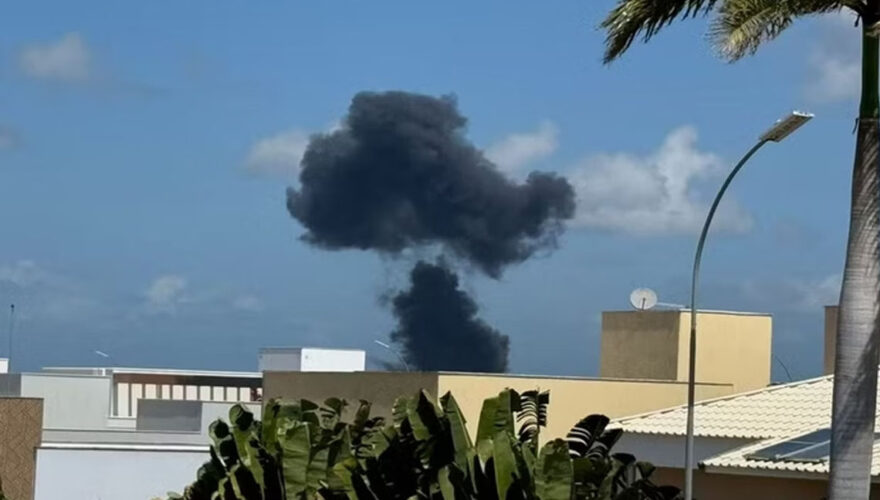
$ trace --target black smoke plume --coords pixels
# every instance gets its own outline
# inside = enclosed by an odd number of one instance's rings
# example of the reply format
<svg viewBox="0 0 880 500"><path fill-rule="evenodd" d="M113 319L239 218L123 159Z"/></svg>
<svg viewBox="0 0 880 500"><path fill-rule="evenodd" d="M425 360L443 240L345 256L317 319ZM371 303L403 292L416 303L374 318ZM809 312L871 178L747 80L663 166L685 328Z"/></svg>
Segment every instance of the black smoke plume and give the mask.
<svg viewBox="0 0 880 500"><path fill-rule="evenodd" d="M509 180L464 137L466 119L458 113L455 97L434 97L403 92L374 93L365 91L355 96L339 131L313 136L303 158L299 190L288 189L287 206L290 213L308 229L303 240L326 249L366 249L394 254L411 247L439 244L452 255L476 266L490 276L498 278L506 265L523 261L540 248L553 247L564 228L563 221L572 217L575 206L573 189L564 178L548 173L532 173L522 185Z"/></svg>
<svg viewBox="0 0 880 500"><path fill-rule="evenodd" d="M444 370L478 372L505 372L508 366L509 339L476 317L478 307L472 298L459 288L458 276L443 263L431 264L420 260L411 271L411 288L396 295L392 302L394 314L398 321L398 327L391 334L391 339L402 347L402 355L407 363L428 371Z"/></svg>

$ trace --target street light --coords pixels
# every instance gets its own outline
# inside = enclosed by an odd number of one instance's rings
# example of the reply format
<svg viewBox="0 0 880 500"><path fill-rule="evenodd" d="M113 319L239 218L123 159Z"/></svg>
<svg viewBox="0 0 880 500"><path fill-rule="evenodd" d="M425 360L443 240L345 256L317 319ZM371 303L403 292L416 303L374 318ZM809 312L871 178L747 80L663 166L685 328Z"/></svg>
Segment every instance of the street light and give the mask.
<svg viewBox="0 0 880 500"><path fill-rule="evenodd" d="M388 344L377 339L373 341L380 346L394 353L402 363L408 373L410 370L409 365L399 351L394 348Z"/></svg>
<svg viewBox="0 0 880 500"><path fill-rule="evenodd" d="M687 422L685 458L685 500L693 500L694 436L694 416L696 349L696 320L697 316L696 301L696 291L702 253L710 225L719 204L730 183L745 164L762 146L769 142L780 142L813 118L813 114L795 111L775 123L768 131L761 135L757 144L751 148L733 169L723 183L710 208L698 241L693 267L690 302L690 323Z"/></svg>

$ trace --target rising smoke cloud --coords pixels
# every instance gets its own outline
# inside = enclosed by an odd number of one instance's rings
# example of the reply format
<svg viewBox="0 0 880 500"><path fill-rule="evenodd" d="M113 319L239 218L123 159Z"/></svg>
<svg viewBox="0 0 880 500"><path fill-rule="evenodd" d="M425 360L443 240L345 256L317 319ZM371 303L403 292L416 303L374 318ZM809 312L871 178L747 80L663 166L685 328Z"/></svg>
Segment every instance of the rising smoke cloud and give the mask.
<svg viewBox="0 0 880 500"><path fill-rule="evenodd" d="M394 256L409 248L439 247L445 257L498 279L507 266L524 261L540 249L554 248L567 220L575 213L575 193L567 180L555 174L532 172L522 184L508 179L464 135L467 120L459 113L454 96L435 97L404 92L362 92L354 96L348 113L337 130L312 136L301 161L300 189L287 189L287 209L307 230L302 239L312 245L330 250L347 249L371 250ZM506 371L509 339L477 318L478 306L472 298L458 288L459 279L445 259L437 264L419 262L411 272L411 289L397 293L391 304L399 325L390 337L402 347L407 361L423 370Z"/></svg>
<svg viewBox="0 0 880 500"><path fill-rule="evenodd" d="M524 261L540 248L553 247L564 229L563 220L573 217L575 205L574 191L565 179L551 173L532 173L522 185L509 180L463 135L466 119L458 112L455 99L449 96L439 98L403 92L372 93L363 91L355 96L341 128L335 132L313 136L303 158L299 190L288 189L287 210L308 229L303 240L326 249L364 249L396 254L407 248L437 244L456 257L476 266L490 276L498 278L506 265Z"/></svg>
<svg viewBox="0 0 880 500"><path fill-rule="evenodd" d="M478 308L474 300L459 288L458 276L443 263L431 264L420 260L410 273L411 288L396 295L392 300L393 312L398 321L398 326L391 334L391 339L402 347L402 354L407 363L428 371L446 370L476 372L505 372L508 366L509 339L475 316Z"/></svg>

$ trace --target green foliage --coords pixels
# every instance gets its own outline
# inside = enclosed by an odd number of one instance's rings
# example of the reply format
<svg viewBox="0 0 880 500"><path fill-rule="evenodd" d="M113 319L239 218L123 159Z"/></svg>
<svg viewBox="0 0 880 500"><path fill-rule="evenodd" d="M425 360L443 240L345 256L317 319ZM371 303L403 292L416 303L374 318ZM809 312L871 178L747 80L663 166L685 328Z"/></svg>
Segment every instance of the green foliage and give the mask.
<svg viewBox="0 0 880 500"><path fill-rule="evenodd" d="M390 421L371 415L370 403L361 401L350 424L343 419L347 403L333 397L320 406L305 400L294 402L269 401L261 424L242 405L231 408L228 424L217 420L209 430L213 442L210 461L199 469L196 481L180 495L170 495L170 500L494 500L679 500L678 489L654 485L650 480L653 467L626 454L610 453L621 434L619 430L607 430L608 418L596 414L579 421L566 438L539 445L540 428L546 426L549 394L530 390L521 395L510 389L484 401L475 444L470 438L460 408L451 394L444 395L437 404L425 391L411 398L399 398L393 406Z"/></svg>
<svg viewBox="0 0 880 500"><path fill-rule="evenodd" d="M711 22L710 35L721 55L727 59L734 60L755 52L762 43L773 39L790 26L795 18L836 11L846 8L863 17L869 14L861 0L635 0L618 0L617 4L600 25L607 33L604 61L609 63L625 52L639 36L647 42L663 28L677 19L694 17L715 12L715 19Z"/></svg>

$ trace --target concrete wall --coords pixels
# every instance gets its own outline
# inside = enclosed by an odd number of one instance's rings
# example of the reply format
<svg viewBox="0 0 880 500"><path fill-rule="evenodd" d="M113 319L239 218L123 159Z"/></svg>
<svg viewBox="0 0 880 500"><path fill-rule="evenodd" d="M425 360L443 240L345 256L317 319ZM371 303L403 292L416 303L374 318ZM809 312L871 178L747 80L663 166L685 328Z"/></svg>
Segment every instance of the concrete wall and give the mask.
<svg viewBox="0 0 880 500"><path fill-rule="evenodd" d="M681 315L679 311L627 311L625 312L603 312L600 354L600 376L604 378L624 378L670 380L678 380L678 350Z"/></svg>
<svg viewBox="0 0 880 500"><path fill-rule="evenodd" d="M301 370L306 371L343 372L364 371L366 359L365 351L361 350L333 349L305 348L302 351L302 363Z"/></svg>
<svg viewBox="0 0 880 500"><path fill-rule="evenodd" d="M21 397L21 374L0 373L0 397Z"/></svg>
<svg viewBox="0 0 880 500"><path fill-rule="evenodd" d="M483 400L509 388L522 392L535 389L550 391L550 404L548 414L548 425L543 435L549 438L564 437L575 423L588 415L598 413L613 418L637 414L678 405L685 403L687 398L687 385L679 382L612 379L595 379L552 377L540 377L439 373L438 394L452 393L467 419L469 431L474 438ZM732 393L732 385L699 384L696 388L696 400L725 396Z"/></svg>
<svg viewBox="0 0 880 500"><path fill-rule="evenodd" d="M826 375L833 374L834 370L836 349L837 326L839 310L839 306L825 306L824 329L824 340L823 373Z"/></svg>
<svg viewBox="0 0 880 500"><path fill-rule="evenodd" d="M204 402L200 401L156 400L141 400L140 410L137 419L136 430L140 432L198 433L205 438L205 443L209 442L207 438L210 424L219 419L229 422L229 410L236 404L242 404L253 413L256 419L261 419L261 403Z"/></svg>
<svg viewBox="0 0 880 500"><path fill-rule="evenodd" d="M604 378L632 378L687 381L688 374L690 311L637 311L605 312L602 316L600 375ZM701 311L698 318L697 381L707 383L732 383L737 393L764 387L770 384L772 319L769 315L726 312Z"/></svg>
<svg viewBox="0 0 880 500"><path fill-rule="evenodd" d="M682 468L685 461L684 453L685 447L685 436L656 435L652 434L624 433L613 450L617 452L629 453L641 460L647 461L658 467ZM754 442L753 440L738 438L715 438L697 437L694 444L694 453L695 463L705 460L736 449Z"/></svg>
<svg viewBox="0 0 880 500"><path fill-rule="evenodd" d="M373 405L373 415L390 416L390 410L395 400L402 395L410 396L423 389L436 396L438 392L438 373L368 372L346 373L297 372L264 372L264 400L275 398L292 400L307 399L320 404L329 397L340 397L355 405L362 399L370 401Z"/></svg>
<svg viewBox="0 0 880 500"><path fill-rule="evenodd" d="M700 382L710 382L733 383L735 393L759 389L769 385L771 372L772 317L768 315L717 312L699 312L697 320L697 353L696 380ZM687 381L688 375L690 312L682 312L680 321L679 350L679 380Z"/></svg>
<svg viewBox="0 0 880 500"><path fill-rule="evenodd" d="M305 399L320 402L330 397L341 397L354 405L362 398L373 403L374 414L388 416L393 403L399 396L411 396L424 388L435 398L451 391L462 409L472 436L476 436L476 428L483 400L496 395L507 387L520 391L535 389L550 390L551 398L546 437L564 437L573 425L582 418L593 413L601 413L613 417L625 416L678 405L686 402L687 390L686 384L678 382L511 376L478 374L378 372L344 373L265 372L264 377L264 391L266 398ZM730 394L734 388L730 385L699 384L696 394L698 399L713 398Z"/></svg>
<svg viewBox="0 0 880 500"><path fill-rule="evenodd" d="M823 480L792 478L776 478L772 477L710 473L703 471L694 471L694 496L699 499L714 500L824 500L827 496L827 481ZM653 477L655 483L683 487L683 472L679 469L668 469L658 468ZM872 484L870 499L880 499L880 485Z"/></svg>
<svg viewBox="0 0 880 500"><path fill-rule="evenodd" d="M148 431L199 432L202 428L202 401L150 400L140 400L139 411L136 421L136 431Z"/></svg>
<svg viewBox="0 0 880 500"><path fill-rule="evenodd" d="M262 372L267 371L302 371L302 348L265 348L260 350L258 362L258 371Z"/></svg>
<svg viewBox="0 0 880 500"><path fill-rule="evenodd" d="M44 373L27 373L21 375L21 396L26 397L43 398L43 426L47 429L101 429L106 427L110 411L110 395L111 379L106 376L85 376Z"/></svg>
<svg viewBox="0 0 880 500"><path fill-rule="evenodd" d="M2 480L4 493L11 500L32 500L34 496L35 452L41 441L42 420L43 414L42 401L38 399L16 398L0 398L0 480Z"/></svg>
<svg viewBox="0 0 880 500"><path fill-rule="evenodd" d="M176 383L169 376L130 375L123 381L116 381L114 391L113 417L138 417L139 404L143 401L154 399L184 401L248 402L255 399L253 392L259 394L259 390L251 386L256 385L252 380L248 380L249 385L242 385L242 380L229 379L227 383L235 385L205 385L186 382ZM142 381L132 381L133 377ZM169 383L162 383L163 379Z"/></svg>
<svg viewBox="0 0 880 500"><path fill-rule="evenodd" d="M107 429L103 430L44 430L42 436L44 446L68 445L72 446L83 445L87 443L97 445L117 445L121 446L140 445L152 446L159 445L169 445L207 446L210 441L205 434L198 432L160 431L138 431L134 429Z"/></svg>
<svg viewBox="0 0 880 500"><path fill-rule="evenodd" d="M343 372L364 371L366 360L365 351L354 349L297 348L265 348L260 351L258 366L259 371L307 371L330 372Z"/></svg>
<svg viewBox="0 0 880 500"><path fill-rule="evenodd" d="M194 481L198 468L210 458L206 447L201 451L194 447L189 448L190 451L172 451L186 448L170 448L154 447L150 449L131 449L127 450L75 448L70 449L45 447L37 451L36 500L148 500L154 498L165 498L169 491L182 492L185 486ZM18 496L10 499L18 500Z"/></svg>

